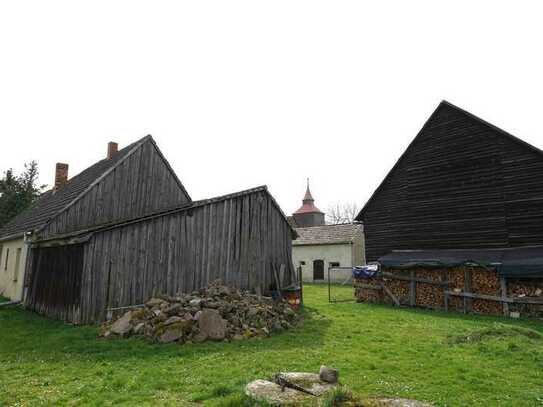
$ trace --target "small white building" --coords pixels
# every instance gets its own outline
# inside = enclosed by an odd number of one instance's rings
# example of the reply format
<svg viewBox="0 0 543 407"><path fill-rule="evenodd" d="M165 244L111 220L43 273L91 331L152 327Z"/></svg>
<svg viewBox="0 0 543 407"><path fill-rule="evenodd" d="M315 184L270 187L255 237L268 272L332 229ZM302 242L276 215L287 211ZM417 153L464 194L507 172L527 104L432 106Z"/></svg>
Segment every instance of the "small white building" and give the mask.
<svg viewBox="0 0 543 407"><path fill-rule="evenodd" d="M365 255L363 225L359 223L338 224L330 225L324 224L324 213L315 207L313 198L308 186L303 201L303 205L289 219L299 237L293 241L292 255L294 266L302 268L302 278L304 282L328 282L328 267L344 267L349 269L335 270L331 273L331 282L343 282L351 276L352 272L350 268L355 265L365 265Z"/></svg>
<svg viewBox="0 0 543 407"><path fill-rule="evenodd" d="M302 267L302 278L304 282L328 282L327 272L329 267L349 267L365 264L363 224L339 224L337 225L326 225L301 228L296 228L299 237L293 241L293 260L295 267ZM333 271L331 275L331 282L342 282L351 276L351 269Z"/></svg>

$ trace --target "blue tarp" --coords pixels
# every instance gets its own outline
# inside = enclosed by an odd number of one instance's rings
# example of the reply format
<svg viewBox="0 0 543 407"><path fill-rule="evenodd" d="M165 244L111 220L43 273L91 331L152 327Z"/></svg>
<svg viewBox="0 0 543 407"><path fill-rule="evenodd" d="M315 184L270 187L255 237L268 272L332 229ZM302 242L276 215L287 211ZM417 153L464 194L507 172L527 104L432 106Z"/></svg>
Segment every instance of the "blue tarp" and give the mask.
<svg viewBox="0 0 543 407"><path fill-rule="evenodd" d="M372 278L377 274L379 270L379 266L376 264L367 264L369 265L361 266L354 266L353 269L353 277L357 279L368 279Z"/></svg>

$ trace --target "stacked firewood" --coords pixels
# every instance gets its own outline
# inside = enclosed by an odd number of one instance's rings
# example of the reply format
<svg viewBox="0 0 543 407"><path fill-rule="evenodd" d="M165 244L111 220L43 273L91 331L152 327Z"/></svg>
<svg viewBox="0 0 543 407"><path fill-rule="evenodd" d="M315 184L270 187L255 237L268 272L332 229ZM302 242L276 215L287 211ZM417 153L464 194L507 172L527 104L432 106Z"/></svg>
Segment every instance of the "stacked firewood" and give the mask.
<svg viewBox="0 0 543 407"><path fill-rule="evenodd" d="M543 282L536 280L518 280L510 279L507 285L509 297L518 298L523 298L528 297L539 298L543 297ZM537 304L509 304L509 310L513 312L519 312L521 315L533 317L543 317L543 305Z"/></svg>
<svg viewBox="0 0 543 407"><path fill-rule="evenodd" d="M532 281L528 280L512 280L514 279L508 281L508 296L513 297L543 297L543 282L536 280Z"/></svg>
<svg viewBox="0 0 543 407"><path fill-rule="evenodd" d="M408 281L392 279L390 278L385 278L384 283L387 287L392 293L399 301L403 305L409 305L410 285ZM393 300L387 295L385 297L388 303L393 304Z"/></svg>
<svg viewBox="0 0 543 407"><path fill-rule="evenodd" d="M382 282L382 278L372 278L368 279L354 279L355 296L358 302L377 303L383 303L382 290L379 288ZM364 288L364 286L372 286L376 288Z"/></svg>
<svg viewBox="0 0 543 407"><path fill-rule="evenodd" d="M447 270L447 280L449 283L449 290L455 292L459 292L459 293L464 291L464 268L460 267L454 267ZM464 301L462 297L454 296L449 297L449 310L462 311L463 309L463 305Z"/></svg>
<svg viewBox="0 0 543 407"><path fill-rule="evenodd" d="M433 284L417 282L416 287L416 305L421 307L438 309L443 307L444 303L443 286L438 284ZM441 269L434 269L430 270L426 269L418 269L414 275L418 278L434 281L437 283L441 282L441 277L444 271Z"/></svg>
<svg viewBox="0 0 543 407"><path fill-rule="evenodd" d="M385 275L381 274L374 278L355 281L355 293L359 302L378 302L390 304L411 305L411 289L415 286L415 306L421 307L442 309L445 305L444 291L453 292L448 297L448 309L454 311L496 315L502 315L505 307L499 299L502 295L500 277L496 270L483 267L474 267L461 266L448 268L421 268L405 270L395 269L384 269ZM543 282L526 280L509 280L507 296L515 298L532 297L543 297ZM537 304L527 304L509 303L509 311L517 311L524 315L535 316L539 317L543 316L543 305ZM456 294L469 293L497 297L497 300L464 297ZM414 285L409 280L410 275L416 278ZM419 280L429 280L436 283L424 282ZM393 278L390 273L402 278ZM367 288L369 284L377 289ZM387 289L378 289L381 285ZM444 280L448 284L441 284ZM469 277L469 281L464 280Z"/></svg>
<svg viewBox="0 0 543 407"><path fill-rule="evenodd" d="M483 294L501 297L501 289L500 280L497 272L493 269L487 269L480 267L472 268L472 292L479 294ZM503 313L503 304L500 302L481 299L475 299L473 302L472 310L477 313L499 315Z"/></svg>

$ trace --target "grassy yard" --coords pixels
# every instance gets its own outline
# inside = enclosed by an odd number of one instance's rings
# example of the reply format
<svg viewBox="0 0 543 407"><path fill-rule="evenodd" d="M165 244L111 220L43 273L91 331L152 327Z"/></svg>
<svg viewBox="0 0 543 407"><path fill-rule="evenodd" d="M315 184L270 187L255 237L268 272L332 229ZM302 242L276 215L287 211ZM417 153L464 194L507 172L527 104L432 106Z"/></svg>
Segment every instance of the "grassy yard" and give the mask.
<svg viewBox="0 0 543 407"><path fill-rule="evenodd" d="M122 404L127 405L199 405L238 406L243 387L250 379L271 377L278 370L317 371L321 363L339 367L341 380L358 394L398 396L429 401L439 406L543 406L543 322L518 321L351 303L327 304L326 286L307 286L305 293L307 319L301 328L265 339L230 343L208 343L196 345L152 345L139 339L119 340L97 340L95 327L70 327L15 308L0 308L0 405Z"/></svg>

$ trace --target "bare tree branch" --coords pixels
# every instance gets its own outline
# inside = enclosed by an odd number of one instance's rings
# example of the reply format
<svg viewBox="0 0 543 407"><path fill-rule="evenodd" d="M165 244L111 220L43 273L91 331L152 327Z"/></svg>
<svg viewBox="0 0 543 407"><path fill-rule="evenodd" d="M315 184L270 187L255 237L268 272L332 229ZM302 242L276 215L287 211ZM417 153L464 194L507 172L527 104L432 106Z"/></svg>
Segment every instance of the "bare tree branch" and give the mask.
<svg viewBox="0 0 543 407"><path fill-rule="evenodd" d="M331 224L352 223L354 220L360 209L356 203L336 203L329 206L326 215L327 219L327 223Z"/></svg>

